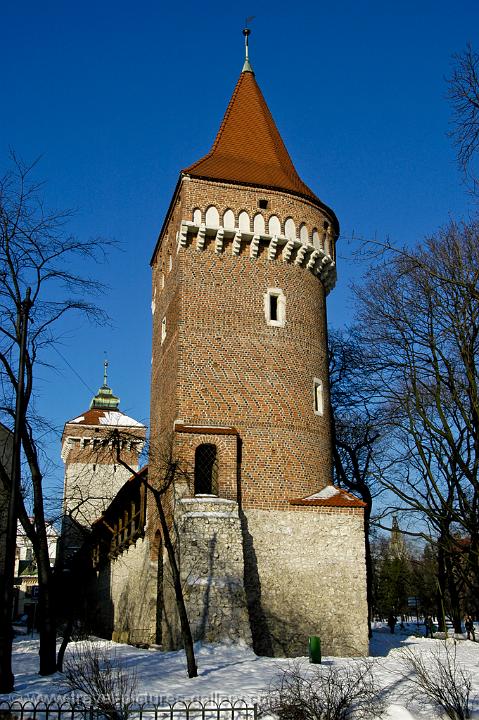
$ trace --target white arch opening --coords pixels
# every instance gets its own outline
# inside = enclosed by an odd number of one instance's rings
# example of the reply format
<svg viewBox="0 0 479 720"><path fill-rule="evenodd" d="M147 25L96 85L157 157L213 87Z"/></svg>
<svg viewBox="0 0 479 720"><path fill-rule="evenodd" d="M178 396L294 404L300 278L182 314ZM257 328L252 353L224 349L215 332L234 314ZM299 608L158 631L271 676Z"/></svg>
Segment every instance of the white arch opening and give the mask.
<svg viewBox="0 0 479 720"><path fill-rule="evenodd" d="M288 218L285 223L285 234L287 238L292 240L296 239L296 227L294 222L292 218Z"/></svg>
<svg viewBox="0 0 479 720"><path fill-rule="evenodd" d="M269 220L268 226L270 235L274 235L279 236L281 233L281 224L279 219L276 215L272 215Z"/></svg>
<svg viewBox="0 0 479 720"><path fill-rule="evenodd" d="M219 214L217 208L214 206L209 206L206 211L206 227L219 227Z"/></svg>
<svg viewBox="0 0 479 720"><path fill-rule="evenodd" d="M250 219L248 214L246 211L242 211L239 216L239 228L241 232L250 232Z"/></svg>
<svg viewBox="0 0 479 720"><path fill-rule="evenodd" d="M231 209L227 209L229 210L226 210L223 216L223 227L226 229L230 230L234 230L235 226L235 217L233 212Z"/></svg>
<svg viewBox="0 0 479 720"><path fill-rule="evenodd" d="M253 230L255 234L259 234L264 235L265 233L265 221L263 216L259 213L254 216L253 223Z"/></svg>

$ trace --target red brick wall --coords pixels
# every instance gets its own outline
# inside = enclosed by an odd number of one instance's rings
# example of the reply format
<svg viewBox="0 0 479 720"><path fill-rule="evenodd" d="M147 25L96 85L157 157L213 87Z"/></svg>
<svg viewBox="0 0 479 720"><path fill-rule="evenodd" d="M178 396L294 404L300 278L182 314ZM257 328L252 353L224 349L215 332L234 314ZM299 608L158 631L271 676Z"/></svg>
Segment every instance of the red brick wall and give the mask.
<svg viewBox="0 0 479 720"><path fill-rule="evenodd" d="M269 261L264 248L256 259L249 258L249 247L245 244L240 256L232 256L231 243L225 243L223 254L214 254L214 242L207 240L204 251L197 251L195 242L176 253L176 235L182 220L191 220L194 208L214 204L221 213L230 207L237 215L244 208L253 218L260 198L267 198L270 205L264 216L275 214L283 221L291 215L298 229L302 221L320 229L326 216L309 202L284 194L259 189L238 187L187 179L180 189L180 200L175 204L156 253L153 271L154 320L151 417L152 442L171 433L175 420L194 425L222 425L236 427L242 440L241 488L243 505L247 507L290 509L288 499L314 493L331 481L331 451L325 327L325 294L320 280L307 269L282 260L280 252L275 260ZM264 292L271 287L282 289L286 297L286 327L268 327L264 313ZM324 416L315 416L313 406L313 380L316 376L324 383ZM160 344L161 320L167 314L167 340ZM173 256L173 269L168 272L168 257ZM165 272L165 283L162 289L160 272Z"/></svg>

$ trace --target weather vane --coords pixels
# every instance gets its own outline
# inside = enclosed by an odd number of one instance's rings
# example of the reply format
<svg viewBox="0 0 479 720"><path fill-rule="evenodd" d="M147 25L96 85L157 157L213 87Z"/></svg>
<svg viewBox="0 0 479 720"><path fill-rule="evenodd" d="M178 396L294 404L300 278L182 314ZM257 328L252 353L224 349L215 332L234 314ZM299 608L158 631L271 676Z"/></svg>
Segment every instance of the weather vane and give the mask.
<svg viewBox="0 0 479 720"><path fill-rule="evenodd" d="M251 29L247 26L254 20L255 16L248 16L245 21L245 27L243 30L243 34L245 38L245 61L243 71L247 70L252 71L249 61L249 51L248 38L251 33Z"/></svg>

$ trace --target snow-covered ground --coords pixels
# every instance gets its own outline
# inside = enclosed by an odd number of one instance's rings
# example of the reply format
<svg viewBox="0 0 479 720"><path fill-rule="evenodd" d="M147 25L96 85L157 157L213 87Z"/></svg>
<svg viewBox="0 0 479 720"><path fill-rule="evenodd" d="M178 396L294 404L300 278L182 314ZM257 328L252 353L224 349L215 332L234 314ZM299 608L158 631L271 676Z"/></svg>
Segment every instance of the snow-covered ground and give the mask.
<svg viewBox="0 0 479 720"><path fill-rule="evenodd" d="M259 700L271 681L289 664L289 660L258 657L245 645L200 645L196 647L199 676L193 679L187 678L185 661L183 652L163 652L152 649L138 649L131 646L105 643L121 656L125 666L135 668L139 681L138 693L145 700L147 696L158 702L180 699L229 699L242 698L249 701ZM374 659L374 675L383 691L388 710L386 717L390 720L435 720L441 717L426 700L412 700L411 689L400 663L401 650L405 647L414 647L426 655L445 646L443 641L413 636L414 625L410 625L403 631L391 635L388 629L380 626L375 629L371 647L371 655ZM35 696L48 696L57 697L66 690L60 674L46 678L38 676L38 643L36 639L18 638L15 643L14 668L16 679L16 698L31 698ZM457 660L472 676L474 717L479 718L479 693L479 644L461 639L456 642ZM322 663L337 665L358 661L325 657ZM306 657L299 661L308 672L312 667Z"/></svg>

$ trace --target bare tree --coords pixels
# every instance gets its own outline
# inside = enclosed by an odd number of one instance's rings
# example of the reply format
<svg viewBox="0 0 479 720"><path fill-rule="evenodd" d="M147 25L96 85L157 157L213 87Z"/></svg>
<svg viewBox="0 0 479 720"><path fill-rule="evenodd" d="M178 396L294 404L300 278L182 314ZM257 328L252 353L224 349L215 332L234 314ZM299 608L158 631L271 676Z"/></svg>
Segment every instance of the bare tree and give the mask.
<svg viewBox="0 0 479 720"><path fill-rule="evenodd" d="M65 663L64 680L69 688L75 695L87 700L108 720L127 720L132 713L131 708L134 701L138 685L138 676L134 667L129 667L124 659L100 642L84 641L71 650Z"/></svg>
<svg viewBox="0 0 479 720"><path fill-rule="evenodd" d="M447 227L407 254L396 253L380 266L373 269L365 286L358 290L361 342L369 363L363 378L375 403L382 407L388 432L389 470L381 473L384 486L395 494L401 507L416 518L418 532L427 539L433 534L444 557L439 575L442 598L447 583L452 596L455 592L453 575L448 567L452 550L458 548L460 537L468 536L468 552L463 554L463 576L470 585L479 587L479 381L477 365L479 338L479 223L464 224L451 222Z"/></svg>
<svg viewBox="0 0 479 720"><path fill-rule="evenodd" d="M45 351L56 342L55 328L65 315L75 311L98 323L105 320L105 313L86 299L100 290L102 285L78 273L78 266L84 267L86 260L99 260L108 244L97 239L80 240L67 234L66 226L72 215L70 211L49 211L42 201L42 186L34 181L35 164L27 165L13 155L13 167L0 180L0 416L5 425L12 427L15 421L19 383L17 371L21 342L21 327L19 321L28 289L31 288L29 314L31 321L25 347L25 381L21 397L20 437L23 462L22 487L24 491L15 510L32 545L38 568L39 600L38 611L40 635L40 674L51 674L56 670L55 648L56 628L53 591L53 577L49 559L44 507L43 476L37 419L34 413L36 367L45 361ZM8 691L13 679L11 675L11 634L10 609L6 608L0 628L0 662L2 666L2 691ZM11 487L10 468L0 463L0 473L5 487Z"/></svg>
<svg viewBox="0 0 479 720"><path fill-rule="evenodd" d="M479 54L468 44L464 52L454 55L454 68L451 76L448 80L448 95L453 111L453 129L450 133L457 149L459 165L466 176L471 176L474 184L474 188L477 189L477 179L471 171L471 164L479 148Z"/></svg>
<svg viewBox="0 0 479 720"><path fill-rule="evenodd" d="M371 548L370 544L371 524L371 516L374 498L381 492L381 485L377 482L374 470L380 462L376 456L379 451L381 436L381 420L379 414L368 400L367 389L364 383L365 362L360 344L354 337L354 332L330 331L328 339L330 390L331 397L334 474L337 484L358 495L365 502L364 519L369 636L372 636L371 626L373 602Z"/></svg>
<svg viewBox="0 0 479 720"><path fill-rule="evenodd" d="M261 717L273 717L279 720L353 720L371 720L382 717L384 710L384 704L374 678L374 661L365 658L354 664L315 666L311 669L305 668L297 661L289 663L272 681L261 706Z"/></svg>
<svg viewBox="0 0 479 720"><path fill-rule="evenodd" d="M173 520L172 513L166 508L171 508L174 483L183 481L189 484L190 480L189 473L183 466L179 459L174 457L172 450L172 443L162 444L162 449L150 446L149 453L149 467L154 475L154 481L147 480L148 476L142 478L147 490L153 498L156 506L164 545L167 552L170 568L184 649L187 661L187 671L190 678L197 677L197 667L191 630L185 603L179 567L171 530ZM113 435L118 463L130 470L132 474L138 476L136 472L125 463L121 456L122 436L118 431L114 431Z"/></svg>
<svg viewBox="0 0 479 720"><path fill-rule="evenodd" d="M470 713L472 682L471 674L462 667L457 658L457 644L450 645L447 641L441 646L436 646L426 655L410 647L403 649L400 656L400 663L407 681L407 691L423 705L425 697L450 720L466 720L471 717Z"/></svg>

